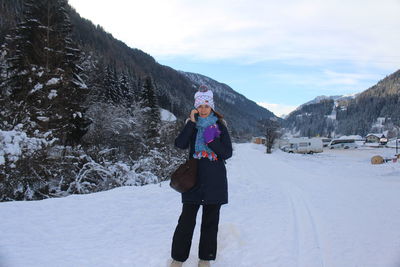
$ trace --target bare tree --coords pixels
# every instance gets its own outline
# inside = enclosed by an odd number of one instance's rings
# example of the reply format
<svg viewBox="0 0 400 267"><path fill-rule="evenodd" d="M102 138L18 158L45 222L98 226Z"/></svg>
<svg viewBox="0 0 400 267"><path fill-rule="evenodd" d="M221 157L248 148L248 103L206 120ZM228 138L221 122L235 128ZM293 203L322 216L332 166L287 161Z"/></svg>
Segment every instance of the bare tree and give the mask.
<svg viewBox="0 0 400 267"><path fill-rule="evenodd" d="M267 119L259 120L259 124L266 139L265 143L266 149L266 153L270 154L271 152L272 154L272 147L276 139L280 137L281 135L280 129L281 127L279 123L275 117L272 118Z"/></svg>

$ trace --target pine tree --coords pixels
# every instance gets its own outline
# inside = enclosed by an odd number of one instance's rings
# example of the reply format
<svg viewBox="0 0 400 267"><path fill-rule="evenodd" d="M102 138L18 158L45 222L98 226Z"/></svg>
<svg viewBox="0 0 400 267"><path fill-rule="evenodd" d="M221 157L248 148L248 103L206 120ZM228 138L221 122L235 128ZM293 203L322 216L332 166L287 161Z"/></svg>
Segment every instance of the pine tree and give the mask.
<svg viewBox="0 0 400 267"><path fill-rule="evenodd" d="M131 113L134 117L134 112L136 111L137 107L137 102L138 102L135 95L135 90L134 86L135 82L130 79L129 78L125 72L121 72L123 73L120 75L118 83L119 91L121 94L122 104L131 111Z"/></svg>
<svg viewBox="0 0 400 267"><path fill-rule="evenodd" d="M8 123L11 128L21 123L28 133L50 133L64 144L69 140L79 141L88 122L83 116L85 109L82 104L86 97L88 89L78 74L82 71L78 65L80 51L72 42L69 36L72 30L66 9L68 4L66 0L25 0L24 18L9 37L6 46L9 52L6 58L7 64L7 80L2 89L9 101L8 109L12 115ZM80 133L76 133L78 128Z"/></svg>
<svg viewBox="0 0 400 267"><path fill-rule="evenodd" d="M6 36L6 43L3 50L7 53L5 58L6 62L6 75L5 80L2 84L2 94L4 97L5 108L8 112L1 120L6 122L8 128L12 128L19 123L24 123L29 124L31 115L28 109L30 102L36 102L31 95L30 91L41 86L35 86L38 75L34 75L36 71L43 72L38 67L42 62L43 55L41 50L35 48L41 46L43 38L41 38L43 30L40 23L36 18L39 12L38 7L34 5L34 0L27 0L24 4L25 8L24 15L25 19L14 29L10 35Z"/></svg>
<svg viewBox="0 0 400 267"><path fill-rule="evenodd" d="M161 120L161 117L158 105L153 82L151 77L146 77L143 85L140 97L140 102L143 109L144 116L145 120L146 129L145 131L146 137L149 141L151 146L158 143L159 133L158 131Z"/></svg>
<svg viewBox="0 0 400 267"><path fill-rule="evenodd" d="M124 100L128 100L128 98L130 98L131 91L130 86L130 84L127 77L125 73L123 71L120 76L118 81L118 85L121 96Z"/></svg>
<svg viewBox="0 0 400 267"><path fill-rule="evenodd" d="M121 103L121 93L119 89L118 80L116 70L114 66L108 65L105 67L104 75L102 92L101 96L102 102L110 104L117 105Z"/></svg>

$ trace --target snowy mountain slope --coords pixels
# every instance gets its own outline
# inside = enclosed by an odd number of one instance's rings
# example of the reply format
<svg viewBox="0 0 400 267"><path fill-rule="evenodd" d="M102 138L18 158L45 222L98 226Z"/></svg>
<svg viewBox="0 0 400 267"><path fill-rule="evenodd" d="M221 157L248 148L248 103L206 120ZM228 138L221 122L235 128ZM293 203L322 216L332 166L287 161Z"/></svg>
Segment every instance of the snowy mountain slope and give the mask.
<svg viewBox="0 0 400 267"><path fill-rule="evenodd" d="M333 100L334 105L332 109L332 114L335 114L335 116L329 115L331 119L337 120L336 119L336 110L339 106L343 107L348 102L356 98L360 93L356 94L350 95L324 96L326 95L318 96L312 100L303 104L299 106L296 110L301 110L302 108L312 104L318 104L322 102L323 101L329 100Z"/></svg>
<svg viewBox="0 0 400 267"><path fill-rule="evenodd" d="M371 155L393 156L394 150L389 149L341 151L329 151L316 155L292 155L277 151L271 155L264 154L264 147L252 144L234 145L234 157L227 162L230 196L230 203L222 208L218 242L219 248L217 260L213 263L214 267L258 266L263 267L321 267L352 267L356 266L371 267L381 266L396 267L400 265L399 247L400 233L400 201L398 194L400 187L400 163L390 163L376 166L369 163ZM139 187L125 187L89 195L75 195L64 198L39 201L0 203L0 266L13 267L34 266L80 266L85 267L96 266L167 266L172 235L180 212L180 196L165 183ZM197 225L189 259L184 266L196 266L199 232Z"/></svg>
<svg viewBox="0 0 400 267"><path fill-rule="evenodd" d="M220 83L206 76L200 74L180 71L180 73L187 77L194 83L195 83L194 87L197 91L199 85L206 85L213 90L214 95L224 99L225 101L230 103L233 104L237 104L237 102L246 102L249 100L242 95L236 92L228 86L225 84Z"/></svg>
<svg viewBox="0 0 400 267"><path fill-rule="evenodd" d="M158 104L162 108L170 111L180 122L185 120L193 106L193 98L198 86L193 87L195 83L185 74L170 67L159 64L152 56L139 49L130 47L121 41L114 38L111 33L106 32L100 25L95 25L90 21L81 17L74 8L67 6L67 10L72 26L71 38L80 48L85 59L82 65L85 75L81 75L89 89L99 90L99 85L97 81L103 80L105 76L103 72L108 73L115 72L111 77L123 74L126 84L130 84L136 95L140 90L135 86L141 84L140 80L144 80L146 76L152 77L155 86ZM216 85L218 111L222 113L231 128L236 130L231 132L232 137L248 141L252 137L260 134L257 123L258 119L264 119L274 116L271 112L237 93L231 88L199 74L200 76ZM0 44L6 36L22 17L23 0L10 1L0 0L0 18ZM242 111L238 117L237 113L238 109ZM42 51L42 48L37 48L36 51ZM0 58L0 66L4 64ZM51 97L56 96L52 92ZM113 70L110 72L105 70Z"/></svg>
<svg viewBox="0 0 400 267"><path fill-rule="evenodd" d="M300 106L286 117L284 122L285 126L292 134L298 132L302 135L311 137L318 135L322 136L349 135L360 135L364 136L373 131L383 132L385 130L389 130L391 137L397 136L398 131L396 127L400 121L400 109L398 108L400 99L400 69L380 81L375 85L364 91L357 94L344 96L319 96L312 100ZM379 128L375 127L376 121L383 117L385 119ZM324 103L331 103L329 109L329 114L326 113L326 109ZM303 118L309 117L308 120Z"/></svg>
<svg viewBox="0 0 400 267"><path fill-rule="evenodd" d="M256 103L248 99L244 96L235 91L227 85L219 82L201 74L185 72L179 72L191 81L193 89L196 90L201 85L206 85L213 90L216 110L223 114L228 122L229 128L233 131L232 135L242 141L246 141L250 140L252 136L262 135L263 133L259 128L258 121L264 119L273 118L277 117L272 112L260 106ZM240 110L240 112L236 111Z"/></svg>
<svg viewBox="0 0 400 267"><path fill-rule="evenodd" d="M298 107L285 118L284 124L286 131L293 135L307 136L311 137L318 136L334 136L337 131L337 113L341 110L345 110L347 103L355 98L358 94L353 95L323 96L318 96L312 100L303 104Z"/></svg>
<svg viewBox="0 0 400 267"><path fill-rule="evenodd" d="M359 94L355 94L353 95L343 95L327 96L323 95L315 97L314 99L303 104L296 108L296 110L300 110L303 107L307 105L320 103L321 101L326 100L334 100L335 102L335 104L341 101L347 101L351 99L353 99Z"/></svg>

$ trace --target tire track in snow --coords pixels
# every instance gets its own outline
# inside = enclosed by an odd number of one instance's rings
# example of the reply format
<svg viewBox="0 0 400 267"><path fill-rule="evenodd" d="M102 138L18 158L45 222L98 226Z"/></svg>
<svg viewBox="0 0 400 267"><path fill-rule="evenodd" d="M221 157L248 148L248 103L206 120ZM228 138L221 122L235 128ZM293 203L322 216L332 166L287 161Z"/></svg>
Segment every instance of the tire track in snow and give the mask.
<svg viewBox="0 0 400 267"><path fill-rule="evenodd" d="M291 207L293 219L294 245L293 250L297 260L297 266L302 267L324 267L324 263L318 231L316 222L310 206L309 202L305 196L306 194L300 187L295 184L295 182L288 179L283 180L278 177L275 177L275 182L279 185L280 189L286 196ZM273 163L274 167L279 168L282 172L282 177L290 177L294 174L301 177L305 177L310 175L307 170L295 168L292 164L281 161L275 158L270 159L275 161Z"/></svg>
<svg viewBox="0 0 400 267"><path fill-rule="evenodd" d="M230 171L234 171L241 178L241 182L248 185L248 189L256 190L253 193L257 194L269 191L275 195L264 201L269 202L269 208L277 218L272 217L272 221L268 227L273 227L280 232L276 240L278 246L271 251L275 255L275 259L270 262L271 266L287 266L290 261L290 266L305 267L323 267L324 263L322 254L318 232L312 211L305 197L305 193L292 181L288 180L282 181L281 175L277 176L277 172L272 170L282 170L282 177L289 177L294 173L300 171L289 164L278 160L265 154L258 149L248 149L251 147L239 147L239 153L250 155L247 157L241 157L241 163L229 165ZM276 227L282 221L284 226ZM265 160L265 164L259 164ZM286 220L281 219L286 216ZM288 231L292 227L292 232ZM265 158L261 161L260 162L260 158Z"/></svg>
<svg viewBox="0 0 400 267"><path fill-rule="evenodd" d="M292 209L293 223L293 229L295 237L294 243L295 243L294 251L297 258L297 266L301 267L305 266L310 267L314 266L323 267L324 263L322 255L318 232L314 218L307 202L302 195L304 194L292 184L286 183L283 190L287 192L287 196Z"/></svg>
<svg viewBox="0 0 400 267"><path fill-rule="evenodd" d="M227 163L230 197L230 205L229 210L237 209L241 211L241 215L239 220L233 216L229 218L226 213L223 218L236 227L240 235L240 242L235 242L236 244L221 244L223 249L220 259L224 258L224 254L234 250L235 247L241 247L240 252L241 256L237 266L267 267L286 267L295 265L295 259L288 248L292 242L291 237L286 234L291 225L290 216L291 212L290 207L287 202L286 195L277 186L265 165L260 165L260 159L264 154L259 152L248 146L242 146L238 145L237 154ZM232 238L229 236L221 236L221 241ZM235 156L239 154L244 154L249 156ZM224 223L220 226L225 227Z"/></svg>

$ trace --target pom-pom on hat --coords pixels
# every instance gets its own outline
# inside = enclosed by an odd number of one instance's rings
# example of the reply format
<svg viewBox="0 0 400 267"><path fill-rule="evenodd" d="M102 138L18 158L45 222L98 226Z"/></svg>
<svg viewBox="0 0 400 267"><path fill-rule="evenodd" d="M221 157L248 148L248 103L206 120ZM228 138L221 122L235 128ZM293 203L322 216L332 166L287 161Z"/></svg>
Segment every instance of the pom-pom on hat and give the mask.
<svg viewBox="0 0 400 267"><path fill-rule="evenodd" d="M199 89L194 96L195 101L194 106L196 109L201 105L207 105L214 109L214 105L213 94L211 90L209 90L207 86L203 85L202 84L199 88Z"/></svg>

